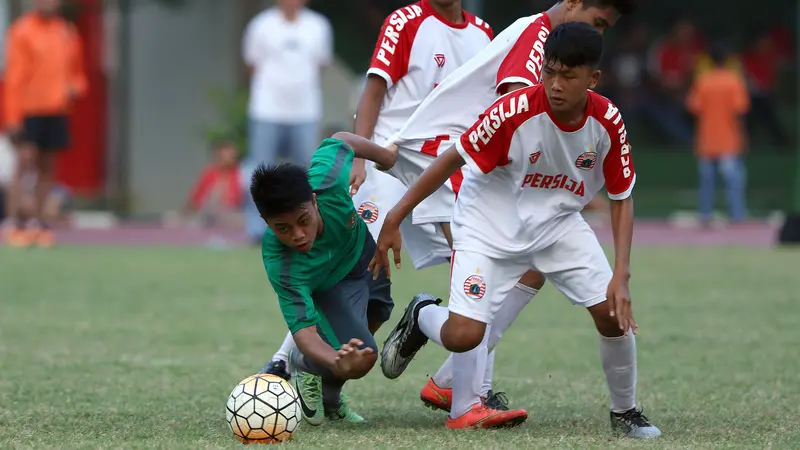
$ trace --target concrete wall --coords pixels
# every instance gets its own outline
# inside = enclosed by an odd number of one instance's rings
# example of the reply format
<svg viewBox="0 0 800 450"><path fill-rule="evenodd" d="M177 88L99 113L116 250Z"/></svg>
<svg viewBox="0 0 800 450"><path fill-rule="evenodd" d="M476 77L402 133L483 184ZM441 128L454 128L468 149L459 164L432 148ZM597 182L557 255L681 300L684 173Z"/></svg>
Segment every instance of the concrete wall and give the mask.
<svg viewBox="0 0 800 450"><path fill-rule="evenodd" d="M183 205L189 188L202 167L208 160L209 153L200 131L203 125L215 120L215 116L206 95L208 89L213 86L235 88L238 46L236 10L227 1L211 0L193 0L178 10L166 9L150 2L140 2L132 13L130 96L130 157L129 174L132 213L138 215L157 213Z"/></svg>
<svg viewBox="0 0 800 450"><path fill-rule="evenodd" d="M138 3L132 14L130 93L129 116L130 156L128 174L131 198L130 211L134 216L149 216L182 206L197 175L209 158L207 143L202 140L201 128L217 119L214 111L205 94L211 86L235 90L240 63L241 12L228 1L212 0L191 0L175 12L148 2ZM336 64L324 73L325 115L324 126L352 128L351 98L354 90L354 76L345 66ZM198 52L204 56L200 58L190 57L191 52Z"/></svg>

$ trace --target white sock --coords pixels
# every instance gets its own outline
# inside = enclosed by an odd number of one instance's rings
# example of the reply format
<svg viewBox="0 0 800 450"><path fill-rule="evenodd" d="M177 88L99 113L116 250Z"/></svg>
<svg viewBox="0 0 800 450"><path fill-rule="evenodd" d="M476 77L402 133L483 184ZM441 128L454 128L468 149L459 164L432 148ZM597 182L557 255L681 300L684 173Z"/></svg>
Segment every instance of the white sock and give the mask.
<svg viewBox="0 0 800 450"><path fill-rule="evenodd" d="M421 330L427 337L442 347L441 331L444 324L447 320L449 316L449 312L448 308L434 305L430 305L422 308L419 312L418 323Z"/></svg>
<svg viewBox="0 0 800 450"><path fill-rule="evenodd" d="M493 376L494 366L495 352L492 350L488 352L486 363L486 367L484 373L482 387L480 393L481 397L485 398L488 397L488 392L492 390ZM488 345L488 338L487 340L487 347Z"/></svg>
<svg viewBox="0 0 800 450"><path fill-rule="evenodd" d="M628 335L619 337L608 337L600 336L600 353L602 365L606 376L611 400L611 411L619 413L627 411L635 407L635 396L637 372L636 350L635 337L629 329Z"/></svg>
<svg viewBox="0 0 800 450"><path fill-rule="evenodd" d="M283 342L281 346L277 352L273 356L271 361L281 360L280 361L288 362L288 355L291 350L297 348L292 335L290 331L285 337Z"/></svg>
<svg viewBox="0 0 800 450"><path fill-rule="evenodd" d="M487 349L490 327L488 324L486 332L481 343L475 348L466 352L452 354L453 360L452 404L450 417L455 419L468 412L476 404L481 402L481 391L488 353Z"/></svg>
<svg viewBox="0 0 800 450"><path fill-rule="evenodd" d="M536 289L517 283L504 299L500 308L492 321L491 334L488 341L488 348L492 352L504 333L511 325L525 307L534 297L539 292Z"/></svg>
<svg viewBox="0 0 800 450"><path fill-rule="evenodd" d="M434 383L439 387L444 388L452 388L453 372L453 353L450 353L447 359L436 373L432 378Z"/></svg>

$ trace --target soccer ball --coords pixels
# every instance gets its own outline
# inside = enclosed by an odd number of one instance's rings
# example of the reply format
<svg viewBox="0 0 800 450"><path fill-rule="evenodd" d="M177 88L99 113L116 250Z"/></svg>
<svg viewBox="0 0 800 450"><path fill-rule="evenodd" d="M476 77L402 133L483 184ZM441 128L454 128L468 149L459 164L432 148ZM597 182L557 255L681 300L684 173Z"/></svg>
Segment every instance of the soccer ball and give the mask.
<svg viewBox="0 0 800 450"><path fill-rule="evenodd" d="M283 442L291 438L299 423L301 416L301 407L296 394L291 385L281 378L270 374L255 374L241 381L232 391L226 404L226 419L233 433L235 438L246 444L255 443L262 443L266 444Z"/></svg>

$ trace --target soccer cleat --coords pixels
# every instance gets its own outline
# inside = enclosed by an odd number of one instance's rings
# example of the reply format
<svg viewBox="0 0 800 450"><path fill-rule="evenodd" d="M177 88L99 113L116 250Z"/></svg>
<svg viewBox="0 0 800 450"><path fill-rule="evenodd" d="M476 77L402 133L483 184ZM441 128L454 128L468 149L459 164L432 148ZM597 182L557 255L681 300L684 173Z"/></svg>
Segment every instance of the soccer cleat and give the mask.
<svg viewBox="0 0 800 450"><path fill-rule="evenodd" d="M421 293L414 297L406 309L403 316L386 340L381 353L381 368L384 375L391 380L400 376L407 367L417 352L428 342L428 338L421 330L418 325L419 312L423 307L440 304L442 300L425 293Z"/></svg>
<svg viewBox="0 0 800 450"><path fill-rule="evenodd" d="M259 373L271 374L279 377L287 381L291 381L291 376L287 369L286 361L280 360L272 360L260 369Z"/></svg>
<svg viewBox="0 0 800 450"><path fill-rule="evenodd" d="M508 400L504 392L499 392L495 393L491 390L489 390L487 397L484 401L484 403L488 408L500 411L509 411Z"/></svg>
<svg viewBox="0 0 800 450"><path fill-rule="evenodd" d="M652 425L647 417L643 414L643 410L634 408L622 413L610 412L610 417L612 428L623 433L625 436L640 439L652 439L661 436L661 432L656 426Z"/></svg>
<svg viewBox="0 0 800 450"><path fill-rule="evenodd" d="M335 422L340 422L348 424L357 424L355 425L363 424L367 422L364 418L352 411L349 406L349 399L343 393L341 396L341 405L337 410L325 411L325 417L329 420Z"/></svg>
<svg viewBox="0 0 800 450"><path fill-rule="evenodd" d="M475 405L466 413L459 417L454 419L448 416L446 423L446 428L451 429L490 428L499 428L519 426L527 419L528 415L526 411L520 410L501 411L489 408L484 404L480 403Z"/></svg>
<svg viewBox="0 0 800 450"><path fill-rule="evenodd" d="M420 392L420 398L423 403L430 408L442 410L449 412L452 404L452 389L446 388L442 388L436 385L431 377Z"/></svg>
<svg viewBox="0 0 800 450"><path fill-rule="evenodd" d="M303 418L309 425L316 426L321 425L324 421L324 410L322 398L322 386L321 377L305 372L298 371L290 364L290 370L292 385L295 391L300 404ZM289 361L292 361L294 349L289 353Z"/></svg>
<svg viewBox="0 0 800 450"><path fill-rule="evenodd" d="M24 228L11 228L5 231L4 236L4 240L9 247L16 248L22 248L29 247L33 242L33 235Z"/></svg>
<svg viewBox="0 0 800 450"><path fill-rule="evenodd" d="M32 240L35 245L40 248L52 248L55 244L55 236L52 230L44 228L38 230L32 231Z"/></svg>

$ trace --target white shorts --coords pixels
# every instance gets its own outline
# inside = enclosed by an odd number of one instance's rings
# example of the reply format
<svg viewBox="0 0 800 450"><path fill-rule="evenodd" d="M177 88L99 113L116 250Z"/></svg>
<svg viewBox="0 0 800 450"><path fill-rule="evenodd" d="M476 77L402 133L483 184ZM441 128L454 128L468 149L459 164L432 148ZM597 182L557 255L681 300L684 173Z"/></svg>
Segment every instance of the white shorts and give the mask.
<svg viewBox="0 0 800 450"><path fill-rule="evenodd" d="M405 185L395 178L374 168L374 163L367 161L366 166L367 176L365 181L353 198L354 205L359 215L366 223L373 238L377 240L385 219L385 215L391 210L407 191ZM417 270L427 267L447 263L452 252L444 236L434 223L425 223L417 225L412 224L411 218L406 218L401 225L401 230L403 241L403 246L411 258L414 266Z"/></svg>
<svg viewBox="0 0 800 450"><path fill-rule="evenodd" d="M531 269L541 271L550 282L576 306L592 307L605 301L607 288L612 276L611 267L593 231L585 221L581 221L564 236L551 245L530 255L511 259L499 259L468 251L455 251L452 263L449 311L485 323L491 323L506 297L524 273Z"/></svg>
<svg viewBox="0 0 800 450"><path fill-rule="evenodd" d="M422 202L414 209L412 216L414 224L433 223L449 223L452 217L456 196L453 186L453 179L462 175L459 173L449 180L443 186ZM388 172L394 177L402 182L405 186L409 187L417 181L425 169L435 160L434 156L412 149L399 147L396 165ZM440 148L445 149L447 145L443 144Z"/></svg>

